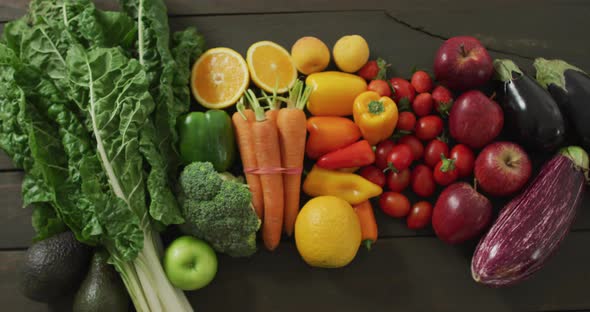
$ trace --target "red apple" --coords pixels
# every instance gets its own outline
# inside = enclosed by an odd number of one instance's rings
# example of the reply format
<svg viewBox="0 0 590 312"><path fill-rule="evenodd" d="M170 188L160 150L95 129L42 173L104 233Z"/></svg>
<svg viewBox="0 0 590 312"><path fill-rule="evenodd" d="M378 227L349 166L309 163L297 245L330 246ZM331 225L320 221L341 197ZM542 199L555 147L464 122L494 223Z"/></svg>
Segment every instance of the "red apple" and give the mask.
<svg viewBox="0 0 590 312"><path fill-rule="evenodd" d="M444 42L439 49L435 57L434 64L434 72L437 80L451 89L460 90L465 90L478 87L486 83L491 77L494 71L492 59L485 48L476 38L468 36L459 36L448 39Z"/></svg>
<svg viewBox="0 0 590 312"><path fill-rule="evenodd" d="M481 92L476 90L472 90L464 93L457 98L451 109L449 116L449 127L451 136L459 142L475 149L481 148L493 141L501 132L504 122L504 117L502 109L497 103L489 98Z"/></svg>
<svg viewBox="0 0 590 312"><path fill-rule="evenodd" d="M447 243L452 244L458 244L479 236L490 223L492 214L492 204L486 197L479 193L468 184L463 182L459 182L450 185L442 192L436 202L433 213L432 220L432 226L438 238Z"/></svg>
<svg viewBox="0 0 590 312"><path fill-rule="evenodd" d="M526 152L519 145L509 142L496 142L489 145L482 150L475 161L475 176L481 189L487 193L494 196L505 196L513 194L520 190L526 184L530 177L532 169L531 162Z"/></svg>

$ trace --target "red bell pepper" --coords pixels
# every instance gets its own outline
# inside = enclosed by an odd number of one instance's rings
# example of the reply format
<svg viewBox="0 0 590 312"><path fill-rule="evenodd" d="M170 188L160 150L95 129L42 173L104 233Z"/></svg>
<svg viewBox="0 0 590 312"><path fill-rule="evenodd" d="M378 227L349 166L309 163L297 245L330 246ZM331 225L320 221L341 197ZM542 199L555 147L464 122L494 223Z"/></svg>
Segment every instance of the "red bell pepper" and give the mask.
<svg viewBox="0 0 590 312"><path fill-rule="evenodd" d="M328 169L335 169L366 166L375 162L375 154L371 146L367 140L362 140L324 155L317 162L317 166Z"/></svg>

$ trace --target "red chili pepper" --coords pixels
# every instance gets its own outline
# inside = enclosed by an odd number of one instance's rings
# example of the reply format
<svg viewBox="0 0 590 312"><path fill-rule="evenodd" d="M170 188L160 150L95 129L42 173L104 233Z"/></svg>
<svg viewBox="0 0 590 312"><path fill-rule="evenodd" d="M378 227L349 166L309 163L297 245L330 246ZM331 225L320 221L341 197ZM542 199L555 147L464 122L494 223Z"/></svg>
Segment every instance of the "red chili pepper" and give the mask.
<svg viewBox="0 0 590 312"><path fill-rule="evenodd" d="M328 169L335 169L366 166L375 162L375 154L370 144L366 140L362 140L350 145L324 155L317 162L317 166Z"/></svg>

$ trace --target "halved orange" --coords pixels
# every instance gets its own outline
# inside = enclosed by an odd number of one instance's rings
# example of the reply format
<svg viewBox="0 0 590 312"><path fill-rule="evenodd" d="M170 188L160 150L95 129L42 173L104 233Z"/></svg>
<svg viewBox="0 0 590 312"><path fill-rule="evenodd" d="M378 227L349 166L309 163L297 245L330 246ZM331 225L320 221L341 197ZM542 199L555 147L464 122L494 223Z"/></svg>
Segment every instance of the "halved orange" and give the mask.
<svg viewBox="0 0 590 312"><path fill-rule="evenodd" d="M247 52L247 62L251 77L255 84L261 89L268 92L273 92L274 88L278 93L283 93L288 91L293 85L297 77L297 71L293 63L290 55L288 51L276 43L269 41L261 41L255 43L250 46Z"/></svg>
<svg viewBox="0 0 590 312"><path fill-rule="evenodd" d="M229 48L220 47L211 49L205 52L193 65L191 79L191 89L196 100L203 106L210 109L222 109L230 106L236 103L243 94L248 86L250 79L247 65L243 57L237 52Z"/></svg>

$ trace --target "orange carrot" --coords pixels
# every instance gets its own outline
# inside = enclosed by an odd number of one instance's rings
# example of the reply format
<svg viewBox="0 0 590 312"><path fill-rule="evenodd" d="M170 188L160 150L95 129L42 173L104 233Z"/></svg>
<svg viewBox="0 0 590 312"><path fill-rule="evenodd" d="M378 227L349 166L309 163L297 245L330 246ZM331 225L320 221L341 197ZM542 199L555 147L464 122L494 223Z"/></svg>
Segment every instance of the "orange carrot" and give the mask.
<svg viewBox="0 0 590 312"><path fill-rule="evenodd" d="M283 181L281 173L264 173L259 176L263 191L264 209L264 219L262 233L264 243L267 249L274 250L280 242L282 232L284 208ZM281 160L278 131L275 122L266 118L264 111L260 106L253 92L249 89L246 94L255 113L256 121L252 125L252 131L254 135L254 148L258 165L261 170L281 168Z"/></svg>
<svg viewBox="0 0 590 312"><path fill-rule="evenodd" d="M279 131L281 152L281 159L282 167L288 169L299 169L303 167L306 137L306 116L303 110L295 108L284 108L279 111L277 118L277 126ZM287 235L292 236L295 222L299 210L299 206L301 185L301 173L283 173L283 179L284 183L285 209L284 228Z"/></svg>
<svg viewBox="0 0 590 312"><path fill-rule="evenodd" d="M295 84L290 91L290 95L288 101L288 107L280 110L277 116L277 126L279 133L279 139L281 150L281 159L282 167L288 169L302 169L305 154L306 134L306 116L303 110L311 91L309 88L304 90L302 81L297 80ZM283 174L285 211L284 216L284 228L285 232L288 236L292 235L296 218L299 211L301 184L301 173L292 174L289 172Z"/></svg>
<svg viewBox="0 0 590 312"><path fill-rule="evenodd" d="M377 242L378 234L378 229L373 210L372 206L370 201L366 201L354 206L353 207L359 219L361 227L362 240L367 249L370 250L373 243Z"/></svg>
<svg viewBox="0 0 590 312"><path fill-rule="evenodd" d="M236 138L244 169L258 168L256 156L254 149L254 137L251 126L255 121L255 113L250 109L244 109L243 104L238 104L238 112L233 114L232 119ZM259 176L251 173L245 173L245 178L252 196L252 204L259 218L263 218L264 205L263 198L263 193Z"/></svg>

